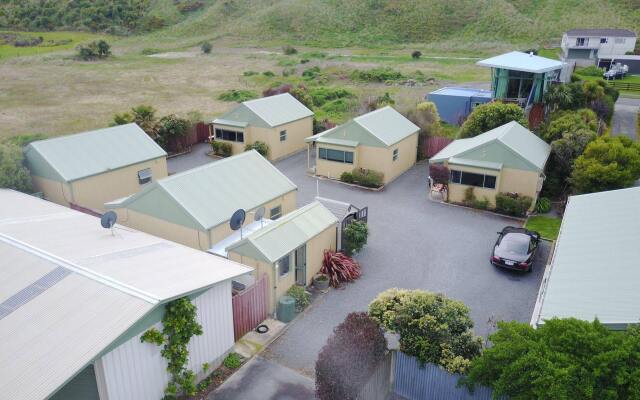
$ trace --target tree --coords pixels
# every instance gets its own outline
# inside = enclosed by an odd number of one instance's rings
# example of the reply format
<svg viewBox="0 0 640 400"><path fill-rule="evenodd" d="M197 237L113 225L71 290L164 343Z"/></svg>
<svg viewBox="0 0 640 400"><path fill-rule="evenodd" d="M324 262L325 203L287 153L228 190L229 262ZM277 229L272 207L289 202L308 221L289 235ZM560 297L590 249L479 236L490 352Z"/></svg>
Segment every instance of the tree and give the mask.
<svg viewBox="0 0 640 400"><path fill-rule="evenodd" d="M364 222L356 220L347 225L344 229L343 234L346 246L346 251L348 255L350 255L361 250L367 242L368 235L369 233L367 224Z"/></svg>
<svg viewBox="0 0 640 400"><path fill-rule="evenodd" d="M211 43L207 41L206 41L201 44L201 49L204 54L210 54L212 50L212 46L213 47Z"/></svg>
<svg viewBox="0 0 640 400"><path fill-rule="evenodd" d="M573 96L572 91L569 85L561 84L557 84L550 86L544 95L543 101L549 108L550 112L554 112L558 110L568 109L573 106Z"/></svg>
<svg viewBox="0 0 640 400"><path fill-rule="evenodd" d="M588 144L583 154L576 159L570 181L575 193L589 193L624 188L632 186L636 180L640 178L640 144L634 142L626 136L618 136L614 137L601 137Z"/></svg>
<svg viewBox="0 0 640 400"><path fill-rule="evenodd" d="M422 363L428 362L438 364L448 371L464 373L472 359L481 353L481 339L472 334L473 322L469 315L469 310L462 302L450 299L441 294L437 294L421 290L403 290L394 288L381 293L376 298L369 306L369 315L387 330L397 332L400 336L401 351L415 357Z"/></svg>
<svg viewBox="0 0 640 400"><path fill-rule="evenodd" d="M422 140L424 140L429 137L438 136L441 132L441 122L436 105L432 102L422 102L417 104L416 108L411 110L407 114L407 118L421 129L420 130L419 134Z"/></svg>
<svg viewBox="0 0 640 400"><path fill-rule="evenodd" d="M412 58L417 60L418 59L422 56L422 53L420 51L416 50L411 53L411 56Z"/></svg>
<svg viewBox="0 0 640 400"><path fill-rule="evenodd" d="M157 141L164 149L168 146L174 147L179 145L179 139L186 135L192 127L192 125L190 121L186 119L180 118L173 114L161 118L157 125Z"/></svg>
<svg viewBox="0 0 640 400"><path fill-rule="evenodd" d="M157 135L156 117L155 115L156 111L153 107L145 105L140 105L131 109L131 114L133 117L133 121L150 136L154 139Z"/></svg>
<svg viewBox="0 0 640 400"><path fill-rule="evenodd" d="M341 399L345 400L356 399L359 392L384 356L386 351L386 340L383 332L377 324L365 312L355 312L347 315L344 321L336 327L319 354L316 363L316 395L321 400Z"/></svg>
<svg viewBox="0 0 640 400"><path fill-rule="evenodd" d="M515 104L506 104L499 102L493 102L478 106L474 110L463 124L458 134L458 138L470 138L505 124L514 120L526 128L528 124L522 108Z"/></svg>
<svg viewBox="0 0 640 400"><path fill-rule="evenodd" d="M536 330L526 323L515 322L499 322L497 331L490 336L492 346L484 350L483 354L472 361L466 380L468 385L481 384L493 388L496 398L503 396L512 399L622 399L640 398L640 331L636 327L624 332L611 331L597 321L587 322L570 318L548 320Z"/></svg>
<svg viewBox="0 0 640 400"><path fill-rule="evenodd" d="M585 108L576 111L568 110L555 113L551 121L546 128L542 129L542 138L549 143L561 138L565 133L574 132L581 130L589 130L595 133L598 131L598 120L597 116L592 110Z"/></svg>
<svg viewBox="0 0 640 400"><path fill-rule="evenodd" d="M27 193L31 193L33 189L32 181L29 170L24 165L24 159L21 147L8 143L0 143L0 187L12 189Z"/></svg>
<svg viewBox="0 0 640 400"><path fill-rule="evenodd" d="M593 131L586 129L578 129L577 131L564 133L561 139L554 140L551 144L551 158L547 168L547 179L544 186L553 185L557 186L550 191L552 196L560 195L568 185L568 180L573 170L573 165L575 161L584 151L587 145L592 141L596 139L597 135Z"/></svg>
<svg viewBox="0 0 640 400"><path fill-rule="evenodd" d="M434 184L441 184L448 185L450 177L450 172L447 166L443 164L429 164L429 176L432 180Z"/></svg>
<svg viewBox="0 0 640 400"><path fill-rule="evenodd" d="M103 40L94 41L85 46L86 45L81 45L77 47L78 54L78 58L83 60L88 61L94 60L100 58L105 58L111 55L110 46L107 42Z"/></svg>

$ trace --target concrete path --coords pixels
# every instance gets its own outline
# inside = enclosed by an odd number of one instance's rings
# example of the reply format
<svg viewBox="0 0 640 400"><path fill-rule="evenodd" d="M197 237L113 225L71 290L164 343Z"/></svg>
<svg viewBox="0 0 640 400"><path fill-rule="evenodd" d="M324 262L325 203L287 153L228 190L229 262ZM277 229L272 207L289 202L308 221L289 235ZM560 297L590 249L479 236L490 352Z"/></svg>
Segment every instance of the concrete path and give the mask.
<svg viewBox="0 0 640 400"><path fill-rule="evenodd" d="M235 373L215 391L208 396L208 400L308 400L314 398L315 386L313 379L305 377L290 369L258 356L251 360Z"/></svg>
<svg viewBox="0 0 640 400"><path fill-rule="evenodd" d="M173 174L191 169L211 162L215 162L216 159L208 156L207 154L211 149L211 145L207 143L201 143L194 145L192 151L187 154L174 157L167 160L167 165L169 174Z"/></svg>
<svg viewBox="0 0 640 400"><path fill-rule="evenodd" d="M638 140L637 124L638 112L640 109L640 99L623 97L619 97L615 105L615 109L612 121L612 135L625 135L634 140Z"/></svg>

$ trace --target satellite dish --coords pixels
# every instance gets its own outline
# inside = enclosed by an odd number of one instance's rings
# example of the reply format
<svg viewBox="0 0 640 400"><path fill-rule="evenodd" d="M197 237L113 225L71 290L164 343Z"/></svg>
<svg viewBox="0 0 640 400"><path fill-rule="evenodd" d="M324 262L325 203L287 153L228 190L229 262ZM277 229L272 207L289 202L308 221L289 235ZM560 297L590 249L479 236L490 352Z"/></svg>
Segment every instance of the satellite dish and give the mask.
<svg viewBox="0 0 640 400"><path fill-rule="evenodd" d="M101 225L103 228L110 229L114 226L117 220L117 214L113 211L109 211L102 215L101 220Z"/></svg>
<svg viewBox="0 0 640 400"><path fill-rule="evenodd" d="M235 231L241 228L245 220L246 214L244 210L243 209L239 209L235 211L230 219L229 224L230 224L230 228Z"/></svg>
<svg viewBox="0 0 640 400"><path fill-rule="evenodd" d="M255 212L254 217L254 221L260 221L263 219L265 212L265 207L259 207Z"/></svg>

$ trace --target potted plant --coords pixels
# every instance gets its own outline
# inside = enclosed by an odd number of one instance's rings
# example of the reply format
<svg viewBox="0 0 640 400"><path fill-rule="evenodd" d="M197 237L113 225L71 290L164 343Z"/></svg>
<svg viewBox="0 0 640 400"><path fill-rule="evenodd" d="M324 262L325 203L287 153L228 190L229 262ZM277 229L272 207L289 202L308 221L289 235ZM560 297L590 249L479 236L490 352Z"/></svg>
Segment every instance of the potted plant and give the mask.
<svg viewBox="0 0 640 400"><path fill-rule="evenodd" d="M329 276L325 274L321 273L315 275L313 279L314 287L319 290L327 290L329 286Z"/></svg>

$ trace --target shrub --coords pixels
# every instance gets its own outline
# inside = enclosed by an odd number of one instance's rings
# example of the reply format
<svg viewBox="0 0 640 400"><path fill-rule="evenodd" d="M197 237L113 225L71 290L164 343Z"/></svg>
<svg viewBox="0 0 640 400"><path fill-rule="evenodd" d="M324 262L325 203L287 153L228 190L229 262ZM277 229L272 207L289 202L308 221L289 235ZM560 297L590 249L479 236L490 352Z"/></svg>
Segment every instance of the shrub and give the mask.
<svg viewBox="0 0 640 400"><path fill-rule="evenodd" d="M264 142L260 141L256 141L254 142L245 146L245 151L255 150L264 157L268 157L269 150L269 146Z"/></svg>
<svg viewBox="0 0 640 400"><path fill-rule="evenodd" d="M156 141L164 148L172 144L178 145L177 140L183 137L191 130L192 126L191 122L186 119L180 118L175 115L171 114L160 119L158 123Z"/></svg>
<svg viewBox="0 0 640 400"><path fill-rule="evenodd" d="M350 76L352 80L368 82L378 82L397 81L402 80L407 78L400 72L392 69L393 68L385 67L380 67L367 70L354 70Z"/></svg>
<svg viewBox="0 0 640 400"><path fill-rule="evenodd" d="M201 49L204 54L210 54L212 50L213 47L211 43L207 41L206 41L201 44Z"/></svg>
<svg viewBox="0 0 640 400"><path fill-rule="evenodd" d="M602 77L604 70L603 68L599 68L595 66L589 66L584 68L580 68L575 71L576 74L583 76L595 76Z"/></svg>
<svg viewBox="0 0 640 400"><path fill-rule="evenodd" d="M509 215L521 217L526 215L533 202L532 198L528 196L523 196L516 193L498 193L496 196L496 211Z"/></svg>
<svg viewBox="0 0 640 400"><path fill-rule="evenodd" d="M422 53L421 52L416 50L411 53L411 57L414 59L419 59L422 55Z"/></svg>
<svg viewBox="0 0 640 400"><path fill-rule="evenodd" d="M473 321L469 315L469 310L462 302L450 299L443 295L421 290L403 290L393 288L380 293L369 306L369 315L381 326L388 331L392 331L400 335L400 349L405 353L415 357L423 364L428 362L440 365L449 372L464 373L473 358L480 354L481 346L481 339L472 334Z"/></svg>
<svg viewBox="0 0 640 400"><path fill-rule="evenodd" d="M216 141L212 141L211 144L214 154L224 157L228 157L232 155L232 148L231 144L224 142Z"/></svg>
<svg viewBox="0 0 640 400"><path fill-rule="evenodd" d="M540 197L537 202L535 208L536 213L540 214L544 214L549 212L551 209L551 200L546 197Z"/></svg>
<svg viewBox="0 0 640 400"><path fill-rule="evenodd" d="M141 51L142 56L143 55L151 55L155 54L163 52L162 51L162 50L155 48L146 48Z"/></svg>
<svg viewBox="0 0 640 400"><path fill-rule="evenodd" d="M499 102L493 102L478 106L474 110L468 117L463 124L457 138L468 138L473 137L505 124L514 120L526 128L528 125L523 109L515 104L506 104Z"/></svg>
<svg viewBox="0 0 640 400"><path fill-rule="evenodd" d="M486 197L481 200L475 200L472 202L472 206L475 208L483 210L487 210L489 207L489 201Z"/></svg>
<svg viewBox="0 0 640 400"><path fill-rule="evenodd" d="M258 72L249 70L250 71L245 71L243 72L243 76L247 76L245 77L252 76L260 74Z"/></svg>
<svg viewBox="0 0 640 400"><path fill-rule="evenodd" d="M624 135L614 137L601 137L589 143L582 155L575 160L570 182L576 193L589 193L631 187L640 176L640 145Z"/></svg>
<svg viewBox="0 0 640 400"><path fill-rule="evenodd" d="M350 282L355 280L361 276L361 268L358 262L346 255L340 252L335 252L331 250L324 250L323 264L320 272L328 276L332 287L340 287L343 282Z"/></svg>
<svg viewBox="0 0 640 400"><path fill-rule="evenodd" d="M290 45L287 45L283 46L283 53L286 55L291 55L296 54L298 53L297 49L293 47Z"/></svg>
<svg viewBox="0 0 640 400"><path fill-rule="evenodd" d="M353 92L347 89L338 87L328 87L321 86L317 87L314 87L309 90L309 95L311 96L314 106L321 107L327 103L327 102L339 99L355 98L356 96Z"/></svg>
<svg viewBox="0 0 640 400"><path fill-rule="evenodd" d="M383 332L377 324L363 312L349 313L344 321L336 327L319 354L316 363L316 396L321 400L354 400L377 366L385 356L386 348L386 340Z"/></svg>
<svg viewBox="0 0 640 400"><path fill-rule="evenodd" d="M343 172L340 176L340 181L347 183L352 183L354 182L354 178L352 173L348 172Z"/></svg>
<svg viewBox="0 0 640 400"><path fill-rule="evenodd" d="M440 117L434 103L430 102L422 102L417 104L416 108L410 110L407 114L408 119L420 128L419 135L419 141L422 145L427 139L427 138L440 135L442 131ZM419 146L420 150L423 146Z"/></svg>
<svg viewBox="0 0 640 400"><path fill-rule="evenodd" d="M268 77L274 77L275 75L275 73L271 71L266 71L262 73L263 76Z"/></svg>
<svg viewBox="0 0 640 400"><path fill-rule="evenodd" d="M562 138L564 134L574 132L581 130L588 130L596 133L598 129L598 121L597 116L592 110L584 108L576 111L568 110L555 113L554 114L548 126L542 130L542 138L549 143Z"/></svg>
<svg viewBox="0 0 640 400"><path fill-rule="evenodd" d="M294 68L286 68L282 70L282 76L285 77L291 76L296 74L296 69Z"/></svg>
<svg viewBox="0 0 640 400"><path fill-rule="evenodd" d="M287 295L288 295L295 299L295 304L296 312L302 312L310 303L310 295L306 291L304 287L296 285L294 285L287 291Z"/></svg>
<svg viewBox="0 0 640 400"><path fill-rule="evenodd" d="M259 95L253 91L240 89L240 90L233 89L224 92L219 95L218 99L222 101L233 102L243 102L249 100L254 99L259 97Z"/></svg>
<svg viewBox="0 0 640 400"><path fill-rule="evenodd" d="M492 346L484 350L483 354L473 360L468 372L468 383L486 385L493 389L494 398L529 399L623 399L638 398L638 360L640 356L640 336L637 328L630 327L625 331L615 331L607 328L597 321L589 322L571 318L563 319L552 318L536 329L527 323L515 322L498 322L498 330L489 337Z"/></svg>
<svg viewBox="0 0 640 400"><path fill-rule="evenodd" d="M321 70L319 66L316 66L306 69L302 72L302 77L307 80L311 80L317 77L321 74Z"/></svg>
<svg viewBox="0 0 640 400"><path fill-rule="evenodd" d="M361 250L367 242L367 239L369 234L368 229L368 225L364 222L355 220L346 226L342 233L345 243L346 249L345 247L346 253L350 255Z"/></svg>
<svg viewBox="0 0 640 400"><path fill-rule="evenodd" d="M231 353L224 359L223 364L224 366L230 369L236 369L240 367L242 362L241 361L240 356L236 353Z"/></svg>
<svg viewBox="0 0 640 400"><path fill-rule="evenodd" d="M355 182L362 186L375 188L379 188L383 185L384 177L383 173L373 170L364 170L356 168L351 172Z"/></svg>
<svg viewBox="0 0 640 400"><path fill-rule="evenodd" d="M300 62L301 64L305 64L309 62L310 60L306 58L304 58L300 60Z"/></svg>
<svg viewBox="0 0 640 400"><path fill-rule="evenodd" d="M476 201L476 197L474 191L474 187L467 187L464 192L464 195L463 202L465 205L472 206L475 201Z"/></svg>
<svg viewBox="0 0 640 400"><path fill-rule="evenodd" d="M0 188L8 188L27 193L31 193L33 189L32 179L29 171L24 165L24 157L21 146L9 143L0 143Z"/></svg>
<svg viewBox="0 0 640 400"><path fill-rule="evenodd" d="M98 59L102 59L107 57L111 55L110 46L107 42L103 40L94 41L85 46L86 45L79 45L77 48L77 57L82 60L87 61Z"/></svg>
<svg viewBox="0 0 640 400"><path fill-rule="evenodd" d="M443 164L429 164L429 176L433 181L433 183L438 184L448 184L450 176L450 172L447 166Z"/></svg>

